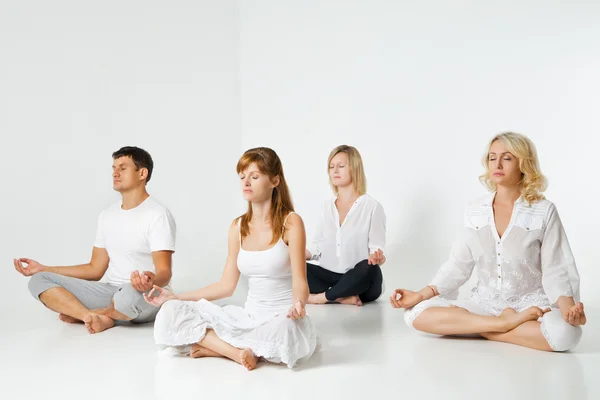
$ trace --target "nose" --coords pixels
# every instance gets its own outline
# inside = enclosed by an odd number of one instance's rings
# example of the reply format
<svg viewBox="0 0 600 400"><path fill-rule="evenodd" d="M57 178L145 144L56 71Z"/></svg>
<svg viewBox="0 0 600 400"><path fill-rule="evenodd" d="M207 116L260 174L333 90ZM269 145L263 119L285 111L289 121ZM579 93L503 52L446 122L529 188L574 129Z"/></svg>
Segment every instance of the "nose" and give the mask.
<svg viewBox="0 0 600 400"><path fill-rule="evenodd" d="M497 161L497 169L502 170L503 168L503 164L501 159L500 157Z"/></svg>

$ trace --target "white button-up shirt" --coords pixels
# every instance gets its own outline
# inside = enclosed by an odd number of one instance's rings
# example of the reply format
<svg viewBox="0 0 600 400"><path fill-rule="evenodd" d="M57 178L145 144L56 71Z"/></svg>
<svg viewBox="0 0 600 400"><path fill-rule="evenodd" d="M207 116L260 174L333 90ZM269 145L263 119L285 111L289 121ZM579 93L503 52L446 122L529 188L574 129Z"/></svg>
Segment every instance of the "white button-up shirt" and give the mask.
<svg viewBox="0 0 600 400"><path fill-rule="evenodd" d="M515 202L511 219L501 239L496 228L492 204L495 197L495 192L484 198L469 204L465 213L462 234L453 245L450 258L441 268L431 284L436 286L441 296L452 299L457 297L458 289L469 279L475 266L478 277L477 286L473 289L472 298L485 307L497 313L508 307L519 310L529 306L549 307L555 305L560 296L574 297L575 301L579 301L579 276L569 244L555 205L546 199L530 205L521 197Z"/></svg>
<svg viewBox="0 0 600 400"><path fill-rule="evenodd" d="M324 203L321 216L313 242L307 246L312 256L311 260L319 260L321 267L337 273L345 273L361 261L367 259L369 255L380 249L384 251L386 240L386 217L382 206L374 199L365 193L357 199L350 209L341 226L339 222L339 214L335 202L335 198Z"/></svg>

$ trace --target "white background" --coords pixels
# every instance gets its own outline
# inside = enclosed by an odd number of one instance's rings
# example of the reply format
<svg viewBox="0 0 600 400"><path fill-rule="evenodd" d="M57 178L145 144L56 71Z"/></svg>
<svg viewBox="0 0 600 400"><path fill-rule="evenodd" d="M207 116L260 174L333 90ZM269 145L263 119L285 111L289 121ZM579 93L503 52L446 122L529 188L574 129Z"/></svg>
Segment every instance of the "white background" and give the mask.
<svg viewBox="0 0 600 400"><path fill-rule="evenodd" d="M241 149L238 10L236 1L183 1L115 1L93 2L69 1L3 2L0 18L0 112L2 191L0 258L3 264L0 277L14 299L31 304L25 278L18 276L11 265L14 257L30 257L49 265L67 265L87 262L91 254L99 211L120 199L112 189L111 153L124 145L136 145L148 150L154 158L155 170L147 190L172 211L177 221L178 235L175 263L176 283L193 276L195 287L218 278L226 255L226 241L229 224L235 215L234 200L238 195L235 167Z"/></svg>
<svg viewBox="0 0 600 400"><path fill-rule="evenodd" d="M600 117L600 3L589 1L515 1L493 2L461 1L333 1L311 0L303 1L241 1L242 147L268 145L276 149L282 158L298 211L304 217L309 235L314 231L321 200L328 195L326 164L329 150L342 143L356 146L362 153L368 180L368 192L383 204L388 218L388 262L383 269L388 288L402 286L422 288L447 257L453 238L461 227L463 209L467 202L486 193L477 178L482 171L480 160L489 139L498 132L512 130L528 135L538 147L542 169L551 182L546 196L557 205L581 272L583 301L599 303L600 295L594 284L600 280L598 230L600 222L598 172Z"/></svg>
<svg viewBox="0 0 600 400"><path fill-rule="evenodd" d="M446 258L467 201L486 193L478 181L481 155L491 135L509 129L529 135L538 146L542 168L551 182L547 197L557 204L581 272L583 302L599 304L600 295L593 285L600 280L598 234L598 168L600 89L600 3L591 1L461 2L351 1L222 1L120 2L3 2L0 18L0 163L2 174L0 219L0 277L11 299L33 305L24 279L12 269L12 257L31 257L52 265L84 263L89 259L99 211L119 198L111 189L111 153L123 145L137 145L151 151L156 167L149 191L172 210L178 225L178 250L175 257L175 285L185 289L210 283L219 277L226 255L226 236L230 221L244 209L235 172L236 161L245 148L262 145L274 148L281 157L298 212L304 217L310 240L322 201L330 195L325 160L332 147L344 143L356 146L363 155L370 194L382 203L388 216L388 262L384 269L388 287L422 287Z"/></svg>

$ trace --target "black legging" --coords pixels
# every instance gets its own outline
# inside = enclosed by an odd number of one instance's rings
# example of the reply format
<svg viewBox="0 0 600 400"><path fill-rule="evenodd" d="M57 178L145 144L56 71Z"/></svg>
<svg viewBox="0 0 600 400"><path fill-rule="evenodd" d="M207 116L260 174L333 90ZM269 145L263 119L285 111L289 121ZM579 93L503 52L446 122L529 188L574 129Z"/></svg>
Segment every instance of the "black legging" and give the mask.
<svg viewBox="0 0 600 400"><path fill-rule="evenodd" d="M362 302L365 303L377 300L382 292L382 283L383 281L381 269L378 265L369 265L366 259L357 264L354 268L343 274L333 272L313 264L307 263L307 276L310 293L314 294L325 292L325 296L328 301L332 302L339 298L358 295Z"/></svg>

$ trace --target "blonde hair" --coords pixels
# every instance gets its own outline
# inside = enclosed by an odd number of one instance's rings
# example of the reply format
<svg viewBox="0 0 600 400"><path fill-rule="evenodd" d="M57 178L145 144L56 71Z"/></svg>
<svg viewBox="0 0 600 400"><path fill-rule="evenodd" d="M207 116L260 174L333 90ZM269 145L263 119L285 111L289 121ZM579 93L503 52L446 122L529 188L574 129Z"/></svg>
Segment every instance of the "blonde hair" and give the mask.
<svg viewBox="0 0 600 400"><path fill-rule="evenodd" d="M285 178L281 161L276 152L269 148L263 147L258 147L246 151L239 160L236 169L239 174L254 163L261 173L268 175L271 180L279 178L279 183L273 190L271 198L271 216L272 239L271 244L274 244L282 237L285 219L289 213L294 211L294 208L289 189ZM242 239L250 234L249 222L251 221L253 214L251 203L248 201L248 208L246 213L239 217L234 222L241 219L240 226L240 233Z"/></svg>
<svg viewBox="0 0 600 400"><path fill-rule="evenodd" d="M480 181L491 191L496 191L496 184L491 180L489 166L489 150L494 142L499 140L506 146L507 150L519 160L519 168L521 172L521 180L519 183L521 187L521 195L530 205L545 198L542 193L547 189L547 179L542 173L539 164L537 152L534 143L527 137L521 134L510 132L506 132L497 135L490 141L482 160L485 170L484 174L479 177Z"/></svg>
<svg viewBox="0 0 600 400"><path fill-rule="evenodd" d="M330 152L328 159L327 166L328 175L329 173L329 167L333 158L340 153L345 153L348 157L350 169L350 174L354 188L361 195L365 194L367 190L367 183L362 160L361 155L355 147L346 145L339 145ZM335 194L338 194L338 189L333 183L330 176L329 178L329 182L332 189Z"/></svg>

